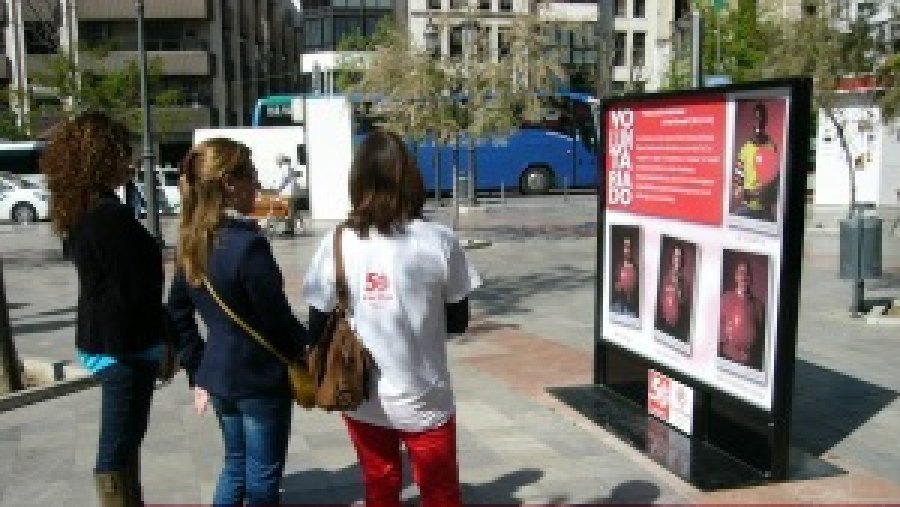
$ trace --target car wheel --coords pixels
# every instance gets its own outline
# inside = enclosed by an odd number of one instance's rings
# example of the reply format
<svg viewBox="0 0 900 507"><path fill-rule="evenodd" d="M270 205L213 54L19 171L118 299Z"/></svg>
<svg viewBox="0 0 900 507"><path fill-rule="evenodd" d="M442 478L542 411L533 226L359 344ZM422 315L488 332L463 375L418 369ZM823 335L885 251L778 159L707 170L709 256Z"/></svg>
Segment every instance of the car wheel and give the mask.
<svg viewBox="0 0 900 507"><path fill-rule="evenodd" d="M553 174L550 169L544 166L533 166L526 169L522 175L520 182L520 190L526 194L546 194L553 186Z"/></svg>
<svg viewBox="0 0 900 507"><path fill-rule="evenodd" d="M11 217L12 221L18 224L27 224L36 222L37 218L37 213L34 207L27 203L18 203L11 209Z"/></svg>

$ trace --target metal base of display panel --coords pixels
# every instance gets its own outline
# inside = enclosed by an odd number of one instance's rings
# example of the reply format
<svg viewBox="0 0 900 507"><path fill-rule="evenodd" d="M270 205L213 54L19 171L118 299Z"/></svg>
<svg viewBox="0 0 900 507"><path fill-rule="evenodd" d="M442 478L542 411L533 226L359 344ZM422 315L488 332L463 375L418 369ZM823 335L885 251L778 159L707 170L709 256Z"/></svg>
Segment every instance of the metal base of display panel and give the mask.
<svg viewBox="0 0 900 507"><path fill-rule="evenodd" d="M627 397L603 386L597 385L550 388L549 393L592 421L646 455L685 481L704 491L708 491L766 484L767 478L763 473L706 442L688 436L647 414L645 409Z"/></svg>
<svg viewBox="0 0 900 507"><path fill-rule="evenodd" d="M647 456L677 476L703 491L711 491L763 485L774 481L766 473L750 465L719 447L696 436L689 436L647 414L646 408L633 401L631 396L622 394L602 385L584 385L553 388L548 390L550 394L585 417ZM845 471L819 458L797 449L791 449L789 480L802 480L843 475ZM744 445L748 448L755 444L749 439ZM636 386L632 386L632 392L640 389Z"/></svg>

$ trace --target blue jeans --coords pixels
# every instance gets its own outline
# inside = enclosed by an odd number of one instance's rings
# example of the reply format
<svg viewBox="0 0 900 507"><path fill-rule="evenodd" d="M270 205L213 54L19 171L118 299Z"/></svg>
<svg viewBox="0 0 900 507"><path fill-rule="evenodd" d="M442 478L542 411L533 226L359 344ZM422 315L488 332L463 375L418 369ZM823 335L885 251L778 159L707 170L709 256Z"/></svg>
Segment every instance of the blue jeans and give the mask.
<svg viewBox="0 0 900 507"><path fill-rule="evenodd" d="M136 360L121 360L96 372L101 385L101 414L99 444L95 471L100 472L123 471L131 453L139 452L139 447L146 432L158 365L158 361Z"/></svg>
<svg viewBox="0 0 900 507"><path fill-rule="evenodd" d="M213 505L239 505L246 499L246 505L280 505L279 488L284 468L291 421L292 399L284 397L268 397L228 400L211 396L224 441L224 463L217 485L213 501Z"/></svg>

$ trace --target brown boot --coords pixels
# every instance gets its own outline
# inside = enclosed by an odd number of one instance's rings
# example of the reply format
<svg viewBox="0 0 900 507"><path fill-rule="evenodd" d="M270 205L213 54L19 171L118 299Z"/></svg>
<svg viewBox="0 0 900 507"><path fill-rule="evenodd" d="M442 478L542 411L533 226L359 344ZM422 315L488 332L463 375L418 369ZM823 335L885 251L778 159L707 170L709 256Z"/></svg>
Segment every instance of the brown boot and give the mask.
<svg viewBox="0 0 900 507"><path fill-rule="evenodd" d="M129 507L126 496L126 490L125 485L126 481L124 472L116 471L112 472L95 472L94 477L100 507Z"/></svg>
<svg viewBox="0 0 900 507"><path fill-rule="evenodd" d="M132 453L129 457L124 471L126 480L125 485L127 503L129 507L144 507L142 489L140 482L140 452L139 450Z"/></svg>

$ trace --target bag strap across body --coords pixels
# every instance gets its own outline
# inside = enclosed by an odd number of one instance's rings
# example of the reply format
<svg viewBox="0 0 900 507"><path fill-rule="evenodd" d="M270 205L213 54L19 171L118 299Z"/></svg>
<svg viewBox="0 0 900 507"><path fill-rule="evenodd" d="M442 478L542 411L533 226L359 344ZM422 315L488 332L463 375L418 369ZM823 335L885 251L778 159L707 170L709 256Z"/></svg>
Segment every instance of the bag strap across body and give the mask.
<svg viewBox="0 0 900 507"><path fill-rule="evenodd" d="M211 296L223 311L228 315L230 319L262 346L285 364L292 364L290 360L278 351L259 333L251 327L234 312L220 297L213 287L208 278L204 274L203 279L203 284Z"/></svg>
<svg viewBox="0 0 900 507"><path fill-rule="evenodd" d="M336 292L336 309L342 316L350 313L349 296L349 287L347 282L342 251L342 234L347 225L342 223L336 227L334 234L333 243Z"/></svg>

